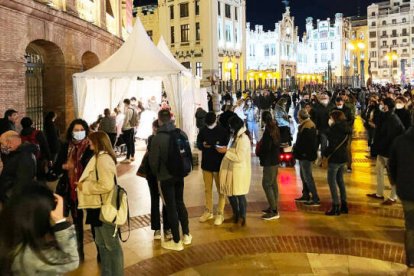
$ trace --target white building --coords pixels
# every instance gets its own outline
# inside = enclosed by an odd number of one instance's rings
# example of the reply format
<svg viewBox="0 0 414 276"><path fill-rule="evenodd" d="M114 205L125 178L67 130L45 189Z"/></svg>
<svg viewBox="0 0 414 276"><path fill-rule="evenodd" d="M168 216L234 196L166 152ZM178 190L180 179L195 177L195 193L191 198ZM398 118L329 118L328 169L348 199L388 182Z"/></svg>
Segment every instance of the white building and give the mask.
<svg viewBox="0 0 414 276"><path fill-rule="evenodd" d="M414 56L410 45L414 43L414 0L389 0L391 1L382 2L368 6L367 11L368 14L369 52L371 63L371 71L374 82L396 82L396 83L408 81L414 79L414 72L413 68L414 62Z"/></svg>
<svg viewBox="0 0 414 276"><path fill-rule="evenodd" d="M341 13L337 13L333 22L328 18L322 21L318 19L315 27L313 20L310 16L306 20L306 31L299 45L298 62L298 72L306 74L320 74L325 73L328 69L328 64L330 63L333 76L347 76L349 72L350 61L349 52L347 48L347 43L349 42L350 28L349 22Z"/></svg>
<svg viewBox="0 0 414 276"><path fill-rule="evenodd" d="M238 80L244 80L245 56L245 35L244 28L246 20L245 0L231 0L205 1L197 0L184 2L180 0L158 0L158 7L151 13L137 12L145 28L154 34L153 39L156 44L160 35L164 38L175 57L185 66L192 69L193 73L203 79ZM155 19L159 24L153 24ZM145 19L151 17L149 21Z"/></svg>
<svg viewBox="0 0 414 276"><path fill-rule="evenodd" d="M275 29L272 31L263 31L263 26L259 25L256 25L254 30L249 29L251 24L247 23L246 34L246 69L252 71L264 71L275 72L275 74L269 74L264 76L266 81L273 78L287 80L296 75L297 71L297 47L299 42L298 29L294 23L294 18L290 14L290 8L286 6L286 10L281 21L275 24Z"/></svg>

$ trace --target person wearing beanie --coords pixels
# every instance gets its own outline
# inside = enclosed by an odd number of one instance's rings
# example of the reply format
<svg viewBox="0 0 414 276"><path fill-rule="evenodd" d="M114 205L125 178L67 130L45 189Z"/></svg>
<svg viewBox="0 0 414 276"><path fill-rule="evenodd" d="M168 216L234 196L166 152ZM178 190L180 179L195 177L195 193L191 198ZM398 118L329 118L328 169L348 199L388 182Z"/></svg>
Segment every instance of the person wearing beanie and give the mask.
<svg viewBox="0 0 414 276"><path fill-rule="evenodd" d="M316 188L312 172L312 162L316 160L317 156L318 143L317 142L317 133L315 124L310 118L310 116L306 110L303 109L298 112L298 118L300 123L298 130L297 138L293 150L294 157L299 160L300 172L303 188L301 197L294 200L301 202L305 202L306 205L318 206L320 205L319 198Z"/></svg>

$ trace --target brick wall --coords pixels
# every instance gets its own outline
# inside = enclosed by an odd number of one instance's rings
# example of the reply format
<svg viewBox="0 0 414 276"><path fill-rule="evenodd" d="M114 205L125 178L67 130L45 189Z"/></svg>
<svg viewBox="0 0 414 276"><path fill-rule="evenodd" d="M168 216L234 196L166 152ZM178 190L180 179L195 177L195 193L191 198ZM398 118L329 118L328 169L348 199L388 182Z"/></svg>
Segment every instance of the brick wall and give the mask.
<svg viewBox="0 0 414 276"><path fill-rule="evenodd" d="M24 55L28 46L42 54L45 63L44 72L44 85L43 94L45 111L57 111L59 115L57 122L62 132L74 117L72 74L82 71L82 56L87 52L93 53L102 62L121 46L122 41L108 32L65 12L55 10L43 4L30 0L21 1L17 0L9 0L1 1L0 12L0 117L7 108L13 108L17 110L24 116L26 104L25 99L25 73L26 69Z"/></svg>

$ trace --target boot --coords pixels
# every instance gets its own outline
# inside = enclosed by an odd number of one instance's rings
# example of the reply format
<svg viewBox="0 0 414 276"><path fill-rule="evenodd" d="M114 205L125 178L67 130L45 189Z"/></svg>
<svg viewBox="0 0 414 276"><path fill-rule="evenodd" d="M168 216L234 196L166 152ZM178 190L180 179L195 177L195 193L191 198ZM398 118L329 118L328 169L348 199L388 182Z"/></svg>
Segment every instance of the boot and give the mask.
<svg viewBox="0 0 414 276"><path fill-rule="evenodd" d="M325 215L330 216L339 216L340 214L340 210L339 205L337 205L333 204L331 209L330 210L325 212Z"/></svg>
<svg viewBox="0 0 414 276"><path fill-rule="evenodd" d="M345 201L341 203L340 212L343 214L348 214L348 210L347 201L346 203Z"/></svg>

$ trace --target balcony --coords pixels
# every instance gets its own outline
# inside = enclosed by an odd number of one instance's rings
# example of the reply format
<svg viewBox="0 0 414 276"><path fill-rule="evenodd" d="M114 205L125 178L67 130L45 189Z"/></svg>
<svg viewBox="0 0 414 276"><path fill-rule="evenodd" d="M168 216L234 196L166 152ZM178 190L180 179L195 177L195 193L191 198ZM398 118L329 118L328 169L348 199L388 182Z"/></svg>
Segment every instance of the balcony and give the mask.
<svg viewBox="0 0 414 276"><path fill-rule="evenodd" d="M401 33L400 36L409 36L409 33Z"/></svg>
<svg viewBox="0 0 414 276"><path fill-rule="evenodd" d="M407 53L403 53L399 56L403 58L407 58L411 56Z"/></svg>
<svg viewBox="0 0 414 276"><path fill-rule="evenodd" d="M389 46L387 45L381 45L380 48L382 49L389 48Z"/></svg>
<svg viewBox="0 0 414 276"><path fill-rule="evenodd" d="M400 47L408 47L411 45L408 43L404 43L400 44Z"/></svg>
<svg viewBox="0 0 414 276"><path fill-rule="evenodd" d="M389 37L398 37L398 34L393 34Z"/></svg>
<svg viewBox="0 0 414 276"><path fill-rule="evenodd" d="M388 38L390 36L386 35L381 35L380 38Z"/></svg>

